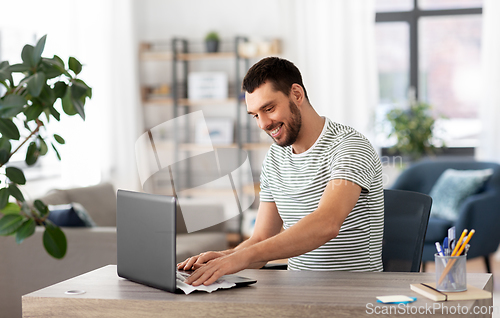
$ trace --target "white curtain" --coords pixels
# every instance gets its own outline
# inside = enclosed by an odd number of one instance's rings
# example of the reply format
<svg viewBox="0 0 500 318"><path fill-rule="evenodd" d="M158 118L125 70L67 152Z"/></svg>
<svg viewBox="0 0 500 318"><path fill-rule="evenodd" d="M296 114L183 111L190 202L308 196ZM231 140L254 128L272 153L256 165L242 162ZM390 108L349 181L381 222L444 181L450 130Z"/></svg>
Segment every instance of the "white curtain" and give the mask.
<svg viewBox="0 0 500 318"><path fill-rule="evenodd" d="M2 3L2 13L11 12L23 12L23 18L15 14L4 14L0 20L0 29L4 38L19 34L35 35L39 38L47 33L47 39L44 56L50 57L55 53L66 61L69 56L74 56L84 65L80 76L93 90L93 98L85 103L86 120L82 121L78 116L69 117L64 115L61 122L51 121L47 127L53 133L58 133L65 138L66 144L59 147L62 159L58 164L52 151L47 156L50 161L42 166L45 171L53 166L57 173L41 173L50 176L40 182L30 181L23 190L38 196L53 188L59 188L90 185L105 181L111 181L116 187L134 190L140 189L135 161L134 147L135 141L142 131L139 102L139 87L137 81L137 47L133 14L135 1L131 0L27 0L22 2L14 1ZM18 52L11 62L15 63L20 62L21 45L34 40L32 35L16 44L12 51Z"/></svg>
<svg viewBox="0 0 500 318"><path fill-rule="evenodd" d="M329 118L334 121L352 126L374 142L373 127L374 112L378 102L378 85L375 46L375 12L373 0L355 0L343 1L321 0L310 1L302 0L296 0L293 24L294 28L294 36L293 50L297 50L296 64L302 72L304 81L311 103L318 113Z"/></svg>
<svg viewBox="0 0 500 318"><path fill-rule="evenodd" d="M497 31L500 30L500 1L496 0L484 0L483 11L483 27L482 50L483 94L483 98L480 111L480 117L482 124L482 131L480 139L480 144L477 150L477 159L487 161L500 162L500 58L500 38Z"/></svg>

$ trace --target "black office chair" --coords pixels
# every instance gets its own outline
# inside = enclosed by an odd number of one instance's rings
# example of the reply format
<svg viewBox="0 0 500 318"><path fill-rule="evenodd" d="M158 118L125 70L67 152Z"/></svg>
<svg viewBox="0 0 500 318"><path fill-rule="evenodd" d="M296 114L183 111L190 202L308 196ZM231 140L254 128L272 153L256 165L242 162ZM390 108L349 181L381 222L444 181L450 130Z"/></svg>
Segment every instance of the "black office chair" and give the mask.
<svg viewBox="0 0 500 318"><path fill-rule="evenodd" d="M393 272L419 272L420 270L424 241L428 223L432 202L431 197L425 194L409 191L384 189L384 206L385 210L384 223L384 234L382 246L382 259L384 267L384 271Z"/></svg>

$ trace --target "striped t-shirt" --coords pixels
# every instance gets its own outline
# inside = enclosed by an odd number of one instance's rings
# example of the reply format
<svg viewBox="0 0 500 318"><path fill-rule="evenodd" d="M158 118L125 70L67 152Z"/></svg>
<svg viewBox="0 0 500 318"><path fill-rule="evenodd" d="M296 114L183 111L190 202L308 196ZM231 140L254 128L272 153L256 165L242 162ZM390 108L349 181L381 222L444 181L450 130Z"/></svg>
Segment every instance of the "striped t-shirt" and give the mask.
<svg viewBox="0 0 500 318"><path fill-rule="evenodd" d="M384 205L381 161L368 140L353 128L333 122L326 118L323 131L313 146L303 153L293 154L291 146L283 147L273 144L267 154L262 166L260 201L265 202L275 202L285 230L292 226L305 216L317 209L321 197L329 181L337 178L334 182L350 181L360 186L362 190L358 201L341 226L338 236L314 250L288 260L288 268L292 270L332 270L355 271L383 271L381 256L384 218Z"/></svg>

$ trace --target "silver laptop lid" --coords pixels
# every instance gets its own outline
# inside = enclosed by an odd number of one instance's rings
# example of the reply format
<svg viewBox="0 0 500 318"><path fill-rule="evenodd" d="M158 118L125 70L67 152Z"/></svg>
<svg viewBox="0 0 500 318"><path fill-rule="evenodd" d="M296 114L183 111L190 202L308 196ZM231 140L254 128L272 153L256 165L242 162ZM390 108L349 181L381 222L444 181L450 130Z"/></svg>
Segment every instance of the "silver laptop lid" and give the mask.
<svg viewBox="0 0 500 318"><path fill-rule="evenodd" d="M117 270L119 276L143 284L175 293L176 285L176 202L175 197L117 190Z"/></svg>

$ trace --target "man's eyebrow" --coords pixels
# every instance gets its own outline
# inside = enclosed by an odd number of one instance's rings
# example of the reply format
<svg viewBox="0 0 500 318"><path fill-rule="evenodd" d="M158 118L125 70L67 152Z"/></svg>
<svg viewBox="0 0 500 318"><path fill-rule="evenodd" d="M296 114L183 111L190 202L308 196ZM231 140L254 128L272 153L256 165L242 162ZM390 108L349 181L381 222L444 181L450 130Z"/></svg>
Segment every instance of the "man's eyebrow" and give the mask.
<svg viewBox="0 0 500 318"><path fill-rule="evenodd" d="M266 103L259 108L259 111L262 110L272 104L276 102L273 100L274 101L270 101ZM248 114L252 115L255 113L248 111L247 112Z"/></svg>

